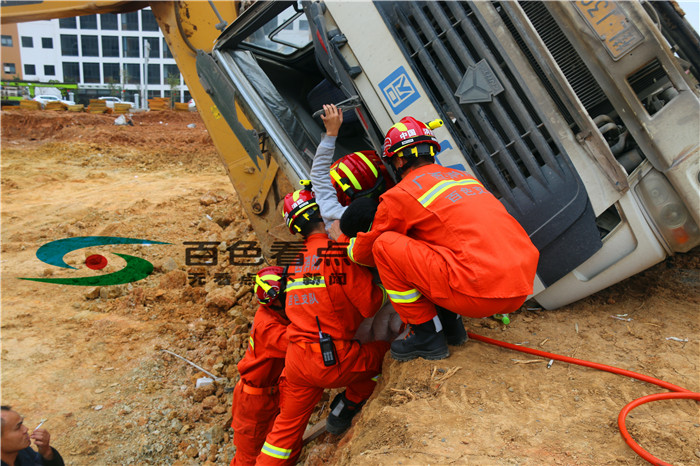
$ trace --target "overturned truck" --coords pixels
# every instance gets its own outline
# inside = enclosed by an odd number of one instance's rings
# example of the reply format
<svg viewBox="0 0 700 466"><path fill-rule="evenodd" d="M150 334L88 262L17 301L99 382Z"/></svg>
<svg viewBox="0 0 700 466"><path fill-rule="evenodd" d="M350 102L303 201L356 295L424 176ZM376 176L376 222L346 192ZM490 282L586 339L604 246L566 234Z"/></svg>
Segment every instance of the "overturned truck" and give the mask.
<svg viewBox="0 0 700 466"><path fill-rule="evenodd" d="M385 130L407 114L425 121L441 118L446 124L435 131L443 149L436 157L438 164L470 171L488 187L523 226L541 253L533 299L546 308L555 308L584 297L643 270L677 252L686 252L700 243L698 197L700 181L700 104L698 88L700 41L674 2L509 2L276 2L254 2L223 32L210 53L198 52L197 71L201 83L247 152L254 169L267 174L268 181L252 208L253 216L278 215L279 202L286 192L279 180L294 182L307 177L323 126L316 113L324 102L343 103L345 121L338 139L336 158L357 150L381 150ZM252 130L242 124L243 117L253 125ZM267 232L259 236L265 249Z"/></svg>
<svg viewBox="0 0 700 466"><path fill-rule="evenodd" d="M356 1L154 2L105 0L61 2L3 2L1 20L5 23L100 13L124 13L150 6L256 232L265 256L273 258L272 243L286 234L280 213L280 201L309 171L323 126L316 113L323 103L344 103L345 118L336 149L336 158L356 150L381 149L385 130L408 114L426 122L440 117L446 124L435 131L442 148L436 162L470 172L492 191L525 229L541 253L533 296L544 308L556 308L589 295L641 271L678 252L685 252L700 244L700 90L700 39L674 1L424 1Z"/></svg>

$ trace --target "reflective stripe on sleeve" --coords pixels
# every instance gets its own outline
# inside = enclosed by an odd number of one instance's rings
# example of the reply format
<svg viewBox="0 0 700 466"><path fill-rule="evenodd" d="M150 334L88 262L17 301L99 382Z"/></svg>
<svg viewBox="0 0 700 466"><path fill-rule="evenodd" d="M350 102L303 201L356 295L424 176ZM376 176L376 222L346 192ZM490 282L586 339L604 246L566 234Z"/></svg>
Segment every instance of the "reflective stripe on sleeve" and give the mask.
<svg viewBox="0 0 700 466"><path fill-rule="evenodd" d="M347 248L347 253L349 258L354 262L356 262L354 258L353 251L354 244L356 239L355 237L351 238L350 239Z"/></svg>
<svg viewBox="0 0 700 466"><path fill-rule="evenodd" d="M354 255L353 250L356 238L354 237L350 239L347 248L347 254L350 260L355 263L363 266L370 267L369 265L358 262L354 257Z"/></svg>
<svg viewBox="0 0 700 466"><path fill-rule="evenodd" d="M416 301L422 297L422 294L416 289L410 289L412 290L402 291L386 290L390 300L394 303L411 303Z"/></svg>
<svg viewBox="0 0 700 466"><path fill-rule="evenodd" d="M253 352L254 350L254 341L252 335L249 338L249 347Z"/></svg>
<svg viewBox="0 0 700 466"><path fill-rule="evenodd" d="M386 303L388 299L387 291L386 290L382 284L378 284L378 285L382 291L383 296L382 299L382 303L380 307L380 308L384 306Z"/></svg>
<svg viewBox="0 0 700 466"><path fill-rule="evenodd" d="M261 450L261 452L275 458L282 459L288 459L291 455L292 449L284 449L276 447L266 442L265 442Z"/></svg>
<svg viewBox="0 0 700 466"><path fill-rule="evenodd" d="M418 200L425 208L431 203L441 194L447 190L459 186L477 185L483 188L483 186L479 181L471 179L466 179L462 180L445 180L439 182L418 198Z"/></svg>

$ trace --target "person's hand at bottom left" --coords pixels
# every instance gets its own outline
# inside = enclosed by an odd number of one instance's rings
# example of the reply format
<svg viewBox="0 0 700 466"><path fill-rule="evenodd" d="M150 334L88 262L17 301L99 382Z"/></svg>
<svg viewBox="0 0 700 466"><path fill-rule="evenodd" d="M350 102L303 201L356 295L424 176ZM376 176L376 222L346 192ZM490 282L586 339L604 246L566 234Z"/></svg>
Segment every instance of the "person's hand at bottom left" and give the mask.
<svg viewBox="0 0 700 466"><path fill-rule="evenodd" d="M34 442L37 448L39 453L43 458L48 460L53 459L53 451L50 446L50 435L48 431L40 428L33 432L30 437Z"/></svg>

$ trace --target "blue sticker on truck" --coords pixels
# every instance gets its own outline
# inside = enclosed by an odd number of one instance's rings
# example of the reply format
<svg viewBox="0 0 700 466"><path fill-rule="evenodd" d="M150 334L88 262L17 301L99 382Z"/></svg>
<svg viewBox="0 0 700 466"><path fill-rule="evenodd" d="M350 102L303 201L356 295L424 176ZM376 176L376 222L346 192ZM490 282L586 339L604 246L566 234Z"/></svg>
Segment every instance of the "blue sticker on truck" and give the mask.
<svg viewBox="0 0 700 466"><path fill-rule="evenodd" d="M411 104L421 97L403 66L401 66L379 83L379 87L394 113L398 115L400 113Z"/></svg>

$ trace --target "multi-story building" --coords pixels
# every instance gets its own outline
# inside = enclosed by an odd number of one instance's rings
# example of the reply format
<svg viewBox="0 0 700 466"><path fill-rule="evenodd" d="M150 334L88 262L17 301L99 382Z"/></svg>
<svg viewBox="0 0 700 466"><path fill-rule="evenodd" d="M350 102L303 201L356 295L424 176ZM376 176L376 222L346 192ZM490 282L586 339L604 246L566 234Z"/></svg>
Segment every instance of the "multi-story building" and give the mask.
<svg viewBox="0 0 700 466"><path fill-rule="evenodd" d="M168 97L174 92L176 101L186 102L191 98L181 75L151 10L147 9L121 14L102 14L22 23L16 24L20 56L15 65L16 71L13 75L23 80L47 82L52 81L79 83L79 90L74 100L85 103L88 99L108 95L117 95L125 100L134 101L147 90L148 98L159 97ZM3 24L3 42L6 34Z"/></svg>
<svg viewBox="0 0 700 466"><path fill-rule="evenodd" d="M2 25L1 36L1 42L2 72L1 74L2 80L9 80L21 76L20 70L21 64L21 59L18 44L18 37L17 26L13 24L9 24L5 25Z"/></svg>

